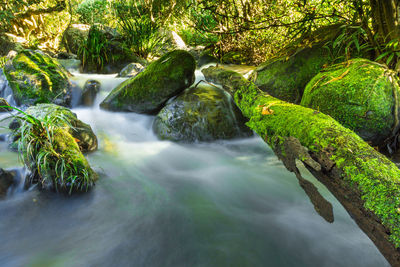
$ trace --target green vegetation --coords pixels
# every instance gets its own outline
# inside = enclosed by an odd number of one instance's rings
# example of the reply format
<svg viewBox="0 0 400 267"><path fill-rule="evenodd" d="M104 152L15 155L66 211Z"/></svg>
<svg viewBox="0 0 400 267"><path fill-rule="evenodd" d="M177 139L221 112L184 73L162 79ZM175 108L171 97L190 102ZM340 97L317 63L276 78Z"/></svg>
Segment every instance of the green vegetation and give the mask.
<svg viewBox="0 0 400 267"><path fill-rule="evenodd" d="M139 113L153 113L161 109L163 104L170 98L178 94L191 85L194 81L194 73L196 65L195 61L192 55L185 51L181 50L175 50L165 55L152 63L143 71L136 76L125 81L115 88L100 105L103 109L118 111L131 111Z"/></svg>
<svg viewBox="0 0 400 267"><path fill-rule="evenodd" d="M222 90L213 86L202 83L188 89L167 104L158 114L153 123L153 129L157 136L162 139L185 142L207 142L219 139L230 139L250 136L252 133L245 125L246 120L228 95Z"/></svg>
<svg viewBox="0 0 400 267"><path fill-rule="evenodd" d="M89 190L97 179L96 173L92 170L75 140L66 127L73 128L68 119L61 113L51 113L39 118L31 115L16 108L12 108L19 112L13 117L18 120L20 127L12 133L17 137L17 145L23 162L28 169L32 172L31 183L37 183L44 189L71 194L73 192L84 192Z"/></svg>
<svg viewBox="0 0 400 267"><path fill-rule="evenodd" d="M335 186L343 188L349 188L358 194L363 204L364 208L374 213L388 230L389 238L395 248L400 247L400 215L399 211L400 203L400 169L388 159L370 146L352 131L344 127L329 116L315 110L282 101L262 92L252 83L246 80L235 72L216 68L203 69L206 79L221 83L234 97L235 101L245 116L250 119L247 125L266 141L273 149L286 137L295 137L308 149L315 155L326 155L327 158L322 157L320 165L324 166L324 159L332 162L338 168L337 173L344 182Z"/></svg>
<svg viewBox="0 0 400 267"><path fill-rule="evenodd" d="M90 28L88 36L86 40L85 39L78 49L78 58L81 60L83 69L95 72L99 72L103 69L104 65L112 61L113 55L110 53L109 42L104 31L97 25L95 25Z"/></svg>
<svg viewBox="0 0 400 267"><path fill-rule="evenodd" d="M70 91L69 74L62 65L55 60L43 53L30 50L24 50L15 57L14 59L7 62L4 67L4 72L9 82L14 94L14 97L19 104L51 103L51 102L68 106L70 102Z"/></svg>
<svg viewBox="0 0 400 267"><path fill-rule="evenodd" d="M398 96L400 92L398 83L395 73L383 66L365 59L355 59L325 68L308 83L301 101L301 105L314 109L331 116L343 125L359 134L364 140L369 141L375 146L384 144L385 140L391 137L393 129L397 127L398 121L398 107L400 103Z"/></svg>

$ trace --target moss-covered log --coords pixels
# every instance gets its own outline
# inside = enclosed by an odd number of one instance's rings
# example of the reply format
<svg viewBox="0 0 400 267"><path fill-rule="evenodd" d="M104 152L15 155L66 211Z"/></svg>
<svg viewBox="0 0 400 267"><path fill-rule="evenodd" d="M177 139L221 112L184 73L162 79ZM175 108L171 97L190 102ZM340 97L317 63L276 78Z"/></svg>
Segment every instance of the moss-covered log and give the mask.
<svg viewBox="0 0 400 267"><path fill-rule="evenodd" d="M360 227L371 239L386 258L393 266L400 266L400 169L383 155L378 152L361 139L358 135L343 126L329 116L314 110L285 102L271 96L263 92L251 82L245 79L239 74L219 68L212 67L202 71L207 80L224 85L224 89L233 95L236 103L246 117L250 118L248 125L270 145L281 159L285 160L288 154L293 155L293 151L286 151L288 140L296 138L304 148L303 152L297 153L297 157L329 189L342 204ZM293 170L286 162L286 166Z"/></svg>

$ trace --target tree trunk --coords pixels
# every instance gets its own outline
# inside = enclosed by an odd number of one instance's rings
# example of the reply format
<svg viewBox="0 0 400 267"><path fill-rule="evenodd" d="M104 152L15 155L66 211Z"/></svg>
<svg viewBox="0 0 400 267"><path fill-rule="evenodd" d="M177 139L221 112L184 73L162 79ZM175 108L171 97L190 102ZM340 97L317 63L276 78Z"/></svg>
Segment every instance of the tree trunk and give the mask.
<svg viewBox="0 0 400 267"><path fill-rule="evenodd" d="M400 1L398 0L370 0L370 3L372 15L372 21L374 32L381 38L387 42L394 39L398 39L400 36L400 15L399 17Z"/></svg>
<svg viewBox="0 0 400 267"><path fill-rule="evenodd" d="M221 84L234 98L236 103L243 113L249 120L248 125L269 144L288 169L296 173L295 158L301 161L331 192L341 203L363 231L367 234L392 266L400 266L400 169L388 159L371 147L352 131L342 126L331 117L314 110L282 101L271 96L260 90L251 82L243 78L240 74L220 68L212 67L202 70L208 81Z"/></svg>

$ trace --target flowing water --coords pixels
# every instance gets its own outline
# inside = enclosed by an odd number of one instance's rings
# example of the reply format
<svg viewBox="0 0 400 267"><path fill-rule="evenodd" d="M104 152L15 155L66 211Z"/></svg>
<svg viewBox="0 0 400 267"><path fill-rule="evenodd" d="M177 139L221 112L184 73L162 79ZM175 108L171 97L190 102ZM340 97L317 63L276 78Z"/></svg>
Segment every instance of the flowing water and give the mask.
<svg viewBox="0 0 400 267"><path fill-rule="evenodd" d="M258 137L238 140L188 145L157 140L151 129L153 117L131 113L113 113L100 110L96 104L94 108L77 108L73 110L80 119L90 124L98 137L100 146L98 151L88 155L89 162L101 176L93 191L82 195L67 197L35 190L23 191L20 186L12 191L6 199L0 202L0 266L363 266L388 266L387 262L368 238L357 226L343 208L328 191L303 169L304 176L315 183L321 192L334 206L335 223L328 223L318 215L293 174L288 172L266 144ZM79 75L74 78L81 85L88 79L98 79L102 84L102 92L96 101L97 105L103 97L123 79L117 79L112 75ZM20 166L16 153L7 151L5 142L0 142L0 167L11 168Z"/></svg>

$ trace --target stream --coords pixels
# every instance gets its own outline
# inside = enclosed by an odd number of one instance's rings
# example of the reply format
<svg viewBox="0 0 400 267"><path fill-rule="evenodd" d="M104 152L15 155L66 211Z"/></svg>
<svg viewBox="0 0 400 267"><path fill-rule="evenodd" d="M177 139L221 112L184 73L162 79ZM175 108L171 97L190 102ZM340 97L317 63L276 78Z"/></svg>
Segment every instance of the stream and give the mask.
<svg viewBox="0 0 400 267"><path fill-rule="evenodd" d="M194 144L181 144L158 140L151 130L153 116L120 112L116 113L100 110L98 105L105 96L124 79L109 75L75 74L74 80L82 86L87 79L94 79L101 82L102 90L93 108L73 108L78 118L91 125L99 140L99 150L88 155L88 160L100 177L94 189L88 193L69 197L31 189L25 192L22 188L22 181L0 204L0 266L197 266L375 266L389 266L374 244L358 227L340 204L305 168L300 169L305 178L313 182L325 198L333 204L335 223L328 223L316 213L312 204L300 186L294 174L287 171L268 146L257 136L245 139ZM10 169L20 167L17 154L8 150L6 142L0 142L0 167ZM197 81L202 80L201 73L197 71Z"/></svg>

